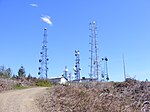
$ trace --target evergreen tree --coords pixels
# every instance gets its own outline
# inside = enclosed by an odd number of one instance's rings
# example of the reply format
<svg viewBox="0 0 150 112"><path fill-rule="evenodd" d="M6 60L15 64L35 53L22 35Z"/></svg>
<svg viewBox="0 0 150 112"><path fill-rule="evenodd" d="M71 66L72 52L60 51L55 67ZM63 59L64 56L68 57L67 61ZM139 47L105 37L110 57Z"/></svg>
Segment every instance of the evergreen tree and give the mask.
<svg viewBox="0 0 150 112"><path fill-rule="evenodd" d="M5 70L5 75L3 75L7 78L10 78L12 76L12 72L11 68L9 68Z"/></svg>
<svg viewBox="0 0 150 112"><path fill-rule="evenodd" d="M16 79L17 77L14 73L12 76L12 79Z"/></svg>
<svg viewBox="0 0 150 112"><path fill-rule="evenodd" d="M32 77L30 73L27 77L27 81L28 80L32 79Z"/></svg>
<svg viewBox="0 0 150 112"><path fill-rule="evenodd" d="M25 77L26 76L24 67L22 66L21 66L18 72L18 77L21 78Z"/></svg>
<svg viewBox="0 0 150 112"><path fill-rule="evenodd" d="M4 65L2 66L0 66L0 77L4 77Z"/></svg>
<svg viewBox="0 0 150 112"><path fill-rule="evenodd" d="M10 78L12 74L12 72L11 68L7 68L7 70L4 66L0 66L0 77L6 78Z"/></svg>

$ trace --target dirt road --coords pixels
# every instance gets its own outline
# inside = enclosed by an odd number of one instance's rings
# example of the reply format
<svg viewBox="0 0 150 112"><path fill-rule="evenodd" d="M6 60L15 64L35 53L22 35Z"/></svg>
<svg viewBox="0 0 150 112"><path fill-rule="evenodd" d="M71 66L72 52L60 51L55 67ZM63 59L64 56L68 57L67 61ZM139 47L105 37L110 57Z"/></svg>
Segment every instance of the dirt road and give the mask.
<svg viewBox="0 0 150 112"><path fill-rule="evenodd" d="M40 112L40 111L36 105L36 100L35 100L38 96L39 95L44 93L45 91L46 93L46 88L42 87L38 87L36 88L32 88L20 90L9 91L1 93L0 94L0 112Z"/></svg>

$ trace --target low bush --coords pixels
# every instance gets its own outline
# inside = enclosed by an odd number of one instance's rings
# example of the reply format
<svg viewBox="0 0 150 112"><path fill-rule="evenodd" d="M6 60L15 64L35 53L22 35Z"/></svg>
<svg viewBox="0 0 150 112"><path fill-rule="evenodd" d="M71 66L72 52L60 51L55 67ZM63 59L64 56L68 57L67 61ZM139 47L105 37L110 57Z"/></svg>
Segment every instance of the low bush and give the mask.
<svg viewBox="0 0 150 112"><path fill-rule="evenodd" d="M13 88L14 89L25 89L30 87L28 86L24 86L18 83L14 85Z"/></svg>
<svg viewBox="0 0 150 112"><path fill-rule="evenodd" d="M36 86L47 87L51 87L52 85L48 80L40 79L38 79L35 84Z"/></svg>

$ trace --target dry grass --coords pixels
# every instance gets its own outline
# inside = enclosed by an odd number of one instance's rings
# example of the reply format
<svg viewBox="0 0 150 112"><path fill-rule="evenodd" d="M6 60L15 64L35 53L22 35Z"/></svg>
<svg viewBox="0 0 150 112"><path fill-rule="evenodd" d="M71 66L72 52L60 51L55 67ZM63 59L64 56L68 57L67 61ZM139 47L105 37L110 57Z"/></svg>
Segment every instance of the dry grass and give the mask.
<svg viewBox="0 0 150 112"><path fill-rule="evenodd" d="M66 85L61 85L51 88L47 94L40 98L40 105L43 111L44 112L145 112L149 112L149 111L145 111L147 107L147 110L150 108L149 106L150 96L150 83L148 82L141 82L133 80L129 80L125 82L118 82L98 83L85 83Z"/></svg>

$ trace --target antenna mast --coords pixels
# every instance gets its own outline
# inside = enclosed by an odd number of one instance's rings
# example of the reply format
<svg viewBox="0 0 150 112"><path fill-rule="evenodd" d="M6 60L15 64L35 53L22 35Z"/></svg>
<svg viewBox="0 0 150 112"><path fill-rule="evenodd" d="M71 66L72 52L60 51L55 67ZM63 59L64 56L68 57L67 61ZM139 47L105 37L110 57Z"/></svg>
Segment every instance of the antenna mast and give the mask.
<svg viewBox="0 0 150 112"><path fill-rule="evenodd" d="M65 68L63 76L68 79L68 70L66 65Z"/></svg>
<svg viewBox="0 0 150 112"><path fill-rule="evenodd" d="M126 79L126 74L125 63L124 58L124 54L122 55L123 59L123 64L124 76L125 81Z"/></svg>
<svg viewBox="0 0 150 112"><path fill-rule="evenodd" d="M91 52L90 63L90 71L89 75L91 79L95 79L98 80L99 78L99 64L98 53L97 38L96 29L97 29L95 21L93 21L93 22L89 24L90 28L89 30L91 31L91 35L90 36L91 40L90 44L91 44L90 54Z"/></svg>
<svg viewBox="0 0 150 112"><path fill-rule="evenodd" d="M43 43L42 47L42 51L40 52L41 58L40 60L39 58L39 63L41 64L41 68L40 66L39 69L38 75L40 75L40 78L46 78L47 80L47 76L48 68L47 66L49 58L48 60L47 50L48 52L47 43L48 43L47 38L47 28L44 28L44 35L42 36L44 36L43 40L42 44Z"/></svg>
<svg viewBox="0 0 150 112"><path fill-rule="evenodd" d="M108 70L107 61L108 63L108 58L106 57L104 58L102 58L103 67L104 67L102 70L101 77L101 81L106 81L104 80L109 81Z"/></svg>
<svg viewBox="0 0 150 112"><path fill-rule="evenodd" d="M75 54L76 60L74 61L76 61L75 65L73 69L75 71L74 75L75 73L75 80L81 81L80 80L80 69L81 71L80 64L80 54L79 50L75 50Z"/></svg>

